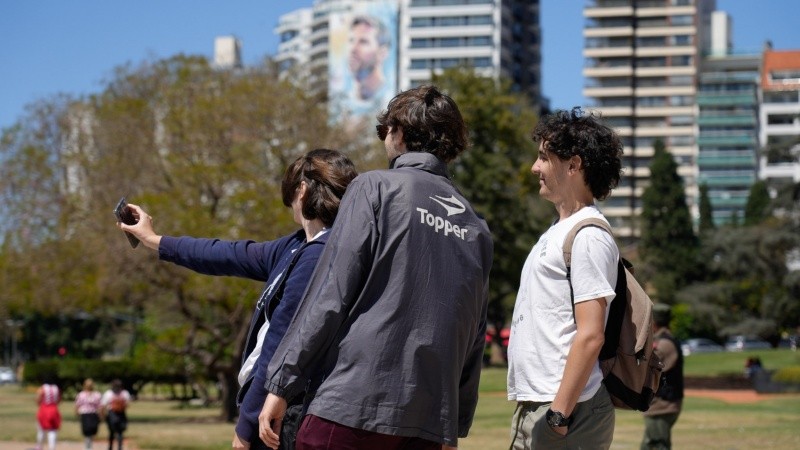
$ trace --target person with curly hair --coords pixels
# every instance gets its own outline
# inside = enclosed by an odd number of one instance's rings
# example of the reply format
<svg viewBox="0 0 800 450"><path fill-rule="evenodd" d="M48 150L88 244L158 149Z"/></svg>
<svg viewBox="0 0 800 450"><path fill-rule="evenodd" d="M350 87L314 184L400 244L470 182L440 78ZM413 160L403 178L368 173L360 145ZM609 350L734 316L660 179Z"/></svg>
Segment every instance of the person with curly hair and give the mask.
<svg viewBox="0 0 800 450"><path fill-rule="evenodd" d="M555 223L541 235L525 262L513 314L508 354L508 400L517 402L511 429L513 449L582 448L609 449L613 437L615 414L609 395L602 383L603 376L597 359L603 343L608 309L615 296L619 250L612 235L597 227L583 228L574 239L571 264L572 296L563 249L566 234L582 219L595 218L607 222L594 201L606 198L620 181L623 145L617 135L595 117L576 108L571 111L559 111L540 120L531 137L539 143L538 156L530 171L539 178L539 195L554 204L557 214Z"/></svg>
<svg viewBox="0 0 800 450"><path fill-rule="evenodd" d="M270 363L266 388L270 393L259 418L260 436L272 448L277 447L287 400L309 386L306 402L307 412L297 436L297 449L438 449L457 445L457 438L467 436L475 410L485 338L489 272L491 268L493 245L489 228L449 179L446 165L467 148L467 129L455 101L432 86L423 86L397 94L378 118L378 137L383 141L391 168L367 172L355 178L342 201L342 210L295 318Z"/></svg>

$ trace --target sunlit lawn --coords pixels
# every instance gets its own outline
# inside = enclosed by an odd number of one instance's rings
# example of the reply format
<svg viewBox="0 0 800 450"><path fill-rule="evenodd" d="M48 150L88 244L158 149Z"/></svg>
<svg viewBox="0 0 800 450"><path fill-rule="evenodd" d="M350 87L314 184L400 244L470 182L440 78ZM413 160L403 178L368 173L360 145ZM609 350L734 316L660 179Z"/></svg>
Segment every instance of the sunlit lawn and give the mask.
<svg viewBox="0 0 800 450"><path fill-rule="evenodd" d="M800 449L800 394L782 396L748 404L729 404L718 400L691 398L686 399L684 410L674 430L674 449L721 449L730 450L755 448L786 449ZM220 409L183 406L178 402L148 399L146 390L144 398L134 402L129 411L130 426L125 436L141 450L219 449L229 448L233 425L218 420ZM505 368L484 369L481 384L481 392L472 430L469 437L460 441L459 448L466 450L499 450L508 448L510 422L514 405L505 398ZM35 437L35 413L34 388L15 385L0 386L0 441L19 441L32 443ZM695 375L714 375L740 373L748 353L721 353L704 355L693 355L686 359L686 372ZM643 429L641 417L638 413L618 410L613 449L637 449ZM64 421L59 440L81 441L79 426L72 404L65 402L61 407ZM758 352L766 368L777 368L786 365L799 365L798 352L774 351ZM107 439L107 430L102 427L98 439Z"/></svg>

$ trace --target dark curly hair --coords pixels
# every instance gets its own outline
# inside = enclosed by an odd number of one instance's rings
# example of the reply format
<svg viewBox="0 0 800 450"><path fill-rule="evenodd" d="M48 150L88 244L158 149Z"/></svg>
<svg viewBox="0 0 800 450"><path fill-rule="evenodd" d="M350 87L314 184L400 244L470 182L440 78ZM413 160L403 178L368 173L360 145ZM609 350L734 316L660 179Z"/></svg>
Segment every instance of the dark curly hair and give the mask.
<svg viewBox="0 0 800 450"><path fill-rule="evenodd" d="M532 133L532 139L536 142L543 142L546 150L564 161L576 156L581 157L584 180L590 189L594 198L604 200L619 183L621 175L621 157L623 153L623 145L617 134L610 128L600 123L594 114L585 114L578 106L569 111L559 110L550 115L542 117Z"/></svg>
<svg viewBox="0 0 800 450"><path fill-rule="evenodd" d="M386 110L378 116L377 132L380 139L385 140L389 127L402 129L403 141L408 152L427 152L433 154L446 163L456 158L467 146L467 129L461 114L455 102L448 96L442 93L434 86L421 86L401 92L391 100Z"/></svg>
<svg viewBox="0 0 800 450"><path fill-rule="evenodd" d="M337 150L323 149L315 149L296 159L286 170L281 184L282 199L285 206L290 206L302 181L306 182L307 188L302 207L302 213L304 218L311 220L318 218L327 226L331 226L336 217L341 199L348 185L358 174L352 161L347 157Z"/></svg>

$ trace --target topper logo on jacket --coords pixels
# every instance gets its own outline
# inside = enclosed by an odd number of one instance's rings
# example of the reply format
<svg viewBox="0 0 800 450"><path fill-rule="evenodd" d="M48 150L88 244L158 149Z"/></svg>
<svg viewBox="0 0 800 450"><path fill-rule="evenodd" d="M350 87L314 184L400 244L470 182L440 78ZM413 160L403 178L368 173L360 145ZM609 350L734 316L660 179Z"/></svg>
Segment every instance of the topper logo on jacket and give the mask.
<svg viewBox="0 0 800 450"><path fill-rule="evenodd" d="M468 230L452 223L448 220L428 212L426 209L417 207L416 209L420 214L420 223L427 225L433 228L436 233L442 231L445 236L452 235L464 240L466 234ZM448 217L454 215L463 213L466 207L457 199L453 196L447 197L437 195L429 198L445 209Z"/></svg>
<svg viewBox="0 0 800 450"><path fill-rule="evenodd" d="M452 195L448 198L443 197L438 195L433 197L428 197L436 202L446 209L448 217L454 215L462 213L465 211L465 206Z"/></svg>

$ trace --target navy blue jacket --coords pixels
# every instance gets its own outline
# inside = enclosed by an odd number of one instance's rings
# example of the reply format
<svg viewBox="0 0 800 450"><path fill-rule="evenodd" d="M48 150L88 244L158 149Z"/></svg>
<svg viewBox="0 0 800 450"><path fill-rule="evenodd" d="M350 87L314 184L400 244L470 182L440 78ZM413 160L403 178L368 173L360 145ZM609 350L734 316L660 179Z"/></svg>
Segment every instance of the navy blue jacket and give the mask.
<svg viewBox="0 0 800 450"><path fill-rule="evenodd" d="M305 243L305 232L301 230L273 241L255 242L250 240L230 241L184 237L162 237L159 248L159 258L177 264L203 274L220 276L224 275L242 277L266 282L253 314L243 355L243 361L256 345L257 334L269 312L270 324L262 346L261 353L237 400L240 404L240 413L236 428L237 436L251 443L258 438L258 416L261 411L267 392L264 386L266 382L266 368L296 311L304 291L327 239L328 232L323 234L310 243ZM276 289L296 251L301 252L285 283L282 299L274 298Z"/></svg>

